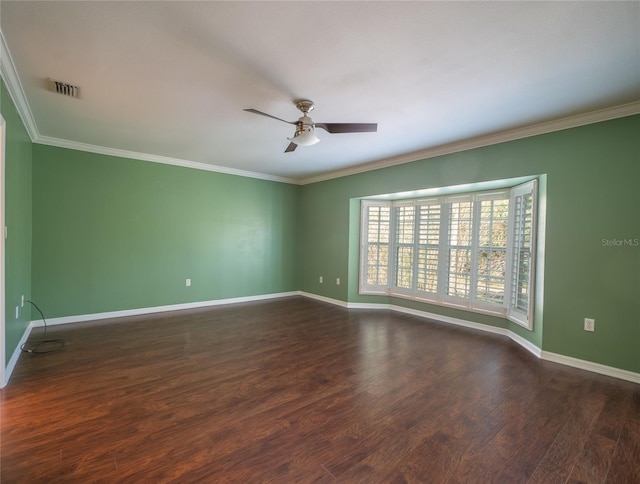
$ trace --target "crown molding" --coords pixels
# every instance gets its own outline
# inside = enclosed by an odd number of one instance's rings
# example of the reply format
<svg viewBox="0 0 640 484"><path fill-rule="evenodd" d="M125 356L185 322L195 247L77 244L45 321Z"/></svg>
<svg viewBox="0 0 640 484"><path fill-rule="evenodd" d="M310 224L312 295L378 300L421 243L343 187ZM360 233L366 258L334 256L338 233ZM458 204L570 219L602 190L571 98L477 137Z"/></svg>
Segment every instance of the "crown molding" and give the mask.
<svg viewBox="0 0 640 484"><path fill-rule="evenodd" d="M44 136L40 134L28 102L2 31L0 29L0 74L4 80L11 98L26 129L30 138L33 143L119 157L172 165L201 170L291 184L300 184L298 179L248 171L187 160L125 150L67 140L53 137Z"/></svg>
<svg viewBox="0 0 640 484"><path fill-rule="evenodd" d="M38 135L33 121L36 134L31 140L35 143L108 155L190 168L291 184L304 185L315 183L427 159L516 140L554 132L628 116L640 114L640 101L591 112L514 129L451 143L364 164L311 177L301 179L265 174L209 164L151 154L129 151ZM28 105L25 100L25 105L28 111Z"/></svg>
<svg viewBox="0 0 640 484"><path fill-rule="evenodd" d="M640 101L541 123L464 140L375 161L306 178L293 178L248 171L187 160L94 145L40 135L35 121L1 30L0 31L0 73L6 84L10 95L33 143L126 158L146 161L265 180L300 185L305 185L394 166L515 140L633 115L640 114Z"/></svg>
<svg viewBox="0 0 640 484"><path fill-rule="evenodd" d="M302 179L298 183L305 185L380 169L464 151L535 136L633 115L640 114L640 100L622 105L540 123L472 138L409 153L315 176Z"/></svg>
<svg viewBox="0 0 640 484"><path fill-rule="evenodd" d="M10 53L3 34L0 29L0 74L4 80L11 98L25 127L32 142L34 142L39 136L39 132L29 105L27 101Z"/></svg>
<svg viewBox="0 0 640 484"><path fill-rule="evenodd" d="M39 136L34 142L39 144L82 151L118 157L171 165L176 166L194 169L221 173L245 177L292 184L299 184L298 180L290 178L254 172L187 160L144 153L118 149L83 143L45 136Z"/></svg>

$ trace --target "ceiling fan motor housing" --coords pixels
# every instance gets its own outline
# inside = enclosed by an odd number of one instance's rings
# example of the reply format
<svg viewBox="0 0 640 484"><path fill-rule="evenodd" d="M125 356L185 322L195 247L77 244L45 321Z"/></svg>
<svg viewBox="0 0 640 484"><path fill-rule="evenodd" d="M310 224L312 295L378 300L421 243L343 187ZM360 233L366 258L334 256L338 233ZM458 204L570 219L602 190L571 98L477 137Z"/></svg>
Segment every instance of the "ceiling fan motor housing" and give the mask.
<svg viewBox="0 0 640 484"><path fill-rule="evenodd" d="M311 118L305 115L299 118L297 123L296 126L296 132L295 136L299 135L300 134L305 131L310 131L314 130L314 124Z"/></svg>

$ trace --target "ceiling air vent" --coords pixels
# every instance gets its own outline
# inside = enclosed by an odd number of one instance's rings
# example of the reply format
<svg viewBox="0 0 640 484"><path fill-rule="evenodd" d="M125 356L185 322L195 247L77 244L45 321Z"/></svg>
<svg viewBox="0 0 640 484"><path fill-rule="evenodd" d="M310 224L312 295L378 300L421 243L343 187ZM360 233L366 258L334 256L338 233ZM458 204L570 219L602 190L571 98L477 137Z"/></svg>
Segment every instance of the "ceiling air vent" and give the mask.
<svg viewBox="0 0 640 484"><path fill-rule="evenodd" d="M49 89L53 92L67 96L75 98L79 98L80 89L79 87L65 82L49 79Z"/></svg>

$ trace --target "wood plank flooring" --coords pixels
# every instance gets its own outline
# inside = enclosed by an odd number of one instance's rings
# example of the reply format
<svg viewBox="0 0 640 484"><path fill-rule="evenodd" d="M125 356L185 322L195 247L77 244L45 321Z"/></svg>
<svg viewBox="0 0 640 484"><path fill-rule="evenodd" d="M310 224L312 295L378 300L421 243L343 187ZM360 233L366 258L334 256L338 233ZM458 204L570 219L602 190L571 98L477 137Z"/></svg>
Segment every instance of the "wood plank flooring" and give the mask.
<svg viewBox="0 0 640 484"><path fill-rule="evenodd" d="M640 483L640 385L541 361L506 338L385 311L348 310L300 297L88 323L49 327L49 336L67 339L65 352L42 355L22 354L9 384L1 393L1 483L78 482L264 482L379 483L412 482L445 483Z"/></svg>

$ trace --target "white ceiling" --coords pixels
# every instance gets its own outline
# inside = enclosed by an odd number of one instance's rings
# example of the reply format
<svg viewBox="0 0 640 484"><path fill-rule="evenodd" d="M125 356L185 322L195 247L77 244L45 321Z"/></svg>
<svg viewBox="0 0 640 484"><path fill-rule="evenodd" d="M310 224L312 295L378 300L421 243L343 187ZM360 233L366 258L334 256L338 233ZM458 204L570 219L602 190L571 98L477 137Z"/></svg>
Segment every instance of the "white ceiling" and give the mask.
<svg viewBox="0 0 640 484"><path fill-rule="evenodd" d="M640 101L640 2L405 2L401 1L283 2L187 2L1 1L0 26L41 142L72 146L78 143L291 179L303 179L486 135ZM311 115L316 122L378 122L378 133L329 134L319 129L320 144L283 154L294 126L242 111L251 107L294 122L300 115L291 100L309 97L317 106ZM81 86L81 99L71 99L45 90L47 77Z"/></svg>

